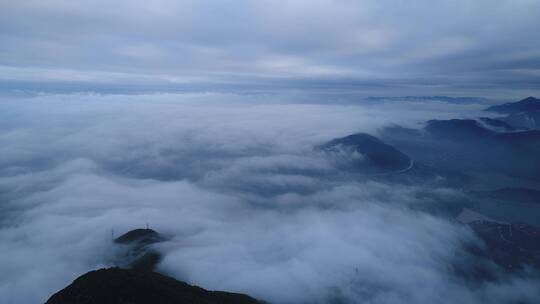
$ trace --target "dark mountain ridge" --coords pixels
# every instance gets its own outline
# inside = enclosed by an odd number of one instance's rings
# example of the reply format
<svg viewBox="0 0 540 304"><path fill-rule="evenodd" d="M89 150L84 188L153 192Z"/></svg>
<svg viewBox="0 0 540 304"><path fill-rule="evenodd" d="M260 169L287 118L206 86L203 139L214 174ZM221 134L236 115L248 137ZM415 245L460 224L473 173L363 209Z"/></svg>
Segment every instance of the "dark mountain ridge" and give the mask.
<svg viewBox="0 0 540 304"><path fill-rule="evenodd" d="M108 268L89 272L79 277L68 286L50 297L45 304L150 304L154 303L165 304L253 304L262 303L244 294L231 293L219 291L209 291L202 288L185 283L155 272L116 268Z"/></svg>
<svg viewBox="0 0 540 304"><path fill-rule="evenodd" d="M540 99L533 97L529 97L517 102L503 104L490 107L484 110L503 114L507 115L498 119L505 122L515 128L522 129L540 129Z"/></svg>
<svg viewBox="0 0 540 304"><path fill-rule="evenodd" d="M540 130L519 130L505 131L509 127L497 120L455 119L448 120L431 120L426 123L425 128L414 130L392 126L384 129L380 132L382 139L412 158L417 163L425 164L437 172L447 171L475 176L483 176L488 178L494 174L507 176L512 179L517 178L531 180L540 180L540 157ZM503 184L495 187L504 187Z"/></svg>
<svg viewBox="0 0 540 304"><path fill-rule="evenodd" d="M119 267L91 271L79 277L68 286L50 297L46 304L149 304L153 303L176 304L190 303L213 304L252 304L260 302L246 295L219 291L208 291L199 287L191 285L153 271L163 255L152 246L167 239L161 234L151 229L134 229L113 240L118 252L113 263Z"/></svg>

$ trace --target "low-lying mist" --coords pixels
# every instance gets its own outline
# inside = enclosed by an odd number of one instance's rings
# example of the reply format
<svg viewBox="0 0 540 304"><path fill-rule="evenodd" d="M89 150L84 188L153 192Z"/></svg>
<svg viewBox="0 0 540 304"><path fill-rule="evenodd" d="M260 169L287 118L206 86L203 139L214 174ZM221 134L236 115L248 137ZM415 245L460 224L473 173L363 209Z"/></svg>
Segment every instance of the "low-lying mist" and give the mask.
<svg viewBox="0 0 540 304"><path fill-rule="evenodd" d="M113 252L111 238L132 229L147 225L170 238L157 247L164 256L157 270L181 280L209 289L241 292L272 303L479 303L511 303L538 299L538 280L510 275L495 283L471 284L453 270L453 265L466 265L477 262L464 248L465 244L480 243L471 230L448 217L425 211L425 206L458 202L465 196L459 189L422 184L410 185L358 178L337 172L335 160L313 148L335 138L359 132L376 135L384 126L397 125L416 128L427 120L478 116L483 106L429 101L329 104L323 102L297 103L276 97L226 94L158 94L150 95L51 95L3 100L0 104L0 271L0 303L40 303L86 271L109 266Z"/></svg>

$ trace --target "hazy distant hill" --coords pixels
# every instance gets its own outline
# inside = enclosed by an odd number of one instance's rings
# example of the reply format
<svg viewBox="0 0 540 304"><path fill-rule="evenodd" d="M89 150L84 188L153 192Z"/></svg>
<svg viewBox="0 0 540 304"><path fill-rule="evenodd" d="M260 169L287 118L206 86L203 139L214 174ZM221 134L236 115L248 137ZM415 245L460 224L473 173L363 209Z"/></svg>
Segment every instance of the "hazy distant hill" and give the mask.
<svg viewBox="0 0 540 304"><path fill-rule="evenodd" d="M523 112L513 113L504 118L504 121L513 126L517 128L528 129L540 129L540 110L535 110L533 111L529 111Z"/></svg>
<svg viewBox="0 0 540 304"><path fill-rule="evenodd" d="M502 132L507 132L519 130L516 127L512 126L506 122L502 120L498 119L485 117L481 117L480 119L479 117L479 122L480 122L490 129L495 131Z"/></svg>
<svg viewBox="0 0 540 304"><path fill-rule="evenodd" d="M468 119L451 119L449 120L429 120L425 129L427 132L434 136L440 137L442 139L457 139L461 140L472 139L479 140L486 139L492 135L493 135L493 131L487 129L480 125L476 120Z"/></svg>
<svg viewBox="0 0 540 304"><path fill-rule="evenodd" d="M512 114L521 112L536 111L540 111L540 99L531 96L520 101L516 102L507 103L500 105L492 106L486 109L486 111L490 111L505 114Z"/></svg>
<svg viewBox="0 0 540 304"><path fill-rule="evenodd" d="M411 159L406 155L392 146L385 143L373 136L362 133L359 133L340 138L335 139L319 147L327 153L339 157L347 159L346 167L351 170L357 170L369 174L385 173L403 170L408 168L411 164Z"/></svg>
<svg viewBox="0 0 540 304"><path fill-rule="evenodd" d="M496 119L451 119L449 120L429 120L423 129L414 130L392 126L381 131L382 139L412 158L417 163L422 163L430 167L437 172L443 170L469 174L478 173L493 177L493 173L520 178L540 180L540 157L540 130L514 130L503 122ZM499 185L500 188L506 185Z"/></svg>
<svg viewBox="0 0 540 304"><path fill-rule="evenodd" d="M428 101L439 102L443 102L453 104L461 104L482 103L486 102L486 98L472 97L460 97L438 96L374 96L364 99L369 102L393 101L391 102L397 101L397 102L401 101L410 102L420 101L424 102Z"/></svg>
<svg viewBox="0 0 540 304"><path fill-rule="evenodd" d="M508 124L516 128L535 129L540 129L540 99L533 97L529 97L518 102L508 103L487 108L486 111L496 112L503 114L507 114L507 116L500 119L503 120Z"/></svg>

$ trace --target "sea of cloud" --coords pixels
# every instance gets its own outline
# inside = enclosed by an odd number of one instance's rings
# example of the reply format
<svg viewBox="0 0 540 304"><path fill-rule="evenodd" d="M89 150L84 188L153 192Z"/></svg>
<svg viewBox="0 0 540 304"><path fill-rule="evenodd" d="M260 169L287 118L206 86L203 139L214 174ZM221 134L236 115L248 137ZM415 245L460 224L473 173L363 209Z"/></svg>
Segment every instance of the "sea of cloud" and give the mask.
<svg viewBox="0 0 540 304"><path fill-rule="evenodd" d="M35 96L26 98L4 98L0 103L0 303L40 303L86 271L109 266L112 249L111 232L118 234L147 225L171 238L157 247L165 256L158 269L178 279L207 288L246 293L273 303L477 303L481 301L492 303L538 299L537 282L521 278L508 278L502 282L471 285L451 271L452 265L467 263L472 259L463 248L463 244L477 241L471 231L451 220L420 211L414 205L447 203L462 194L456 189L427 189L422 185L407 186L352 178L335 178L335 162L312 148L332 139L357 132L376 134L382 127L393 124L416 127L428 119L477 116L482 106L449 104L436 101L369 104L358 103L334 104L321 102L297 103L280 96L201 94L107 95L84 94Z"/></svg>

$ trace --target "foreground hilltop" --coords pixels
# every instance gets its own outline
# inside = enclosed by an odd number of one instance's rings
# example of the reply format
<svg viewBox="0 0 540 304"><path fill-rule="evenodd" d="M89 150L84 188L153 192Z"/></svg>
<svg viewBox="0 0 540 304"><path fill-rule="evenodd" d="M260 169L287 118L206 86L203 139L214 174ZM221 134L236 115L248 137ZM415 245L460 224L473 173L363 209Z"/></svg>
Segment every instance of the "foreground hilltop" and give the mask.
<svg viewBox="0 0 540 304"><path fill-rule="evenodd" d="M160 252L153 246L166 240L164 236L154 230L146 228L132 230L115 239L113 243L117 247L118 255L113 262L116 267L91 271L74 280L69 286L51 296L45 304L145 304L152 303L167 304L171 303L178 304L252 304L260 302L246 295L219 291L209 291L199 287L190 285L154 271L162 257Z"/></svg>
<svg viewBox="0 0 540 304"><path fill-rule="evenodd" d="M116 304L120 303L131 304L146 304L150 303L169 304L256 304L260 302L246 295L219 291L209 291L174 279L155 272L116 268L109 268L89 272L79 277L71 284L51 297L45 304Z"/></svg>

